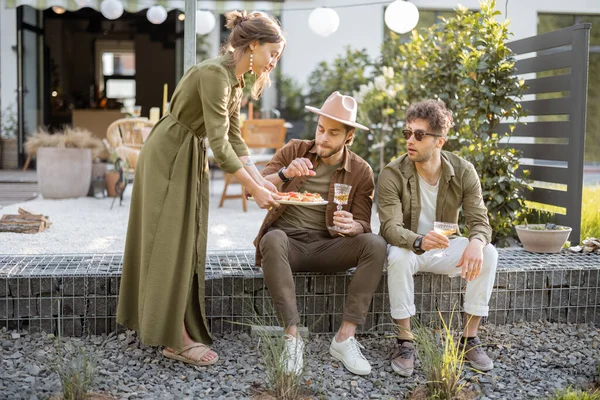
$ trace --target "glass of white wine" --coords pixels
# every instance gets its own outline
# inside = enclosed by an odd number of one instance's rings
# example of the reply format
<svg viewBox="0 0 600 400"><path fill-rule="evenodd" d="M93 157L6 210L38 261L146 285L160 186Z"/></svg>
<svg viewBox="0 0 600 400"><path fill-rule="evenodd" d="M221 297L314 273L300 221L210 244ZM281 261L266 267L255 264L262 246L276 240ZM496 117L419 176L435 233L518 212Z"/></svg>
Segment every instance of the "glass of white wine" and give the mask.
<svg viewBox="0 0 600 400"><path fill-rule="evenodd" d="M448 237L454 234L458 231L458 225L454 223L443 222L435 221L434 224L434 231L439 234L441 234ZM443 248L439 253L434 254L435 257L443 257L447 256Z"/></svg>
<svg viewBox="0 0 600 400"><path fill-rule="evenodd" d="M337 205L337 211L341 211L344 205L348 204L349 196L352 186L346 184L334 183L334 201ZM340 231L342 229L339 227L334 225L327 228L336 231Z"/></svg>

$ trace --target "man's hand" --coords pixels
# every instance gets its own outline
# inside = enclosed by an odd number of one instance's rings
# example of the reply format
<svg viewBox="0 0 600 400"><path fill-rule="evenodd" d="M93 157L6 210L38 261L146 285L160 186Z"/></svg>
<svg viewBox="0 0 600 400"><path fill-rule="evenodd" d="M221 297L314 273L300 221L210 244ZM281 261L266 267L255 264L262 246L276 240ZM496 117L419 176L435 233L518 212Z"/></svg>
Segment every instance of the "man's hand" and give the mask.
<svg viewBox="0 0 600 400"><path fill-rule="evenodd" d="M435 249L446 249L449 245L449 240L447 237L432 230L423 237L421 244L421 249L425 251L429 251Z"/></svg>
<svg viewBox="0 0 600 400"><path fill-rule="evenodd" d="M352 213L345 211L335 211L333 218L333 224L341 229L334 231L346 236L356 236L365 232L363 227L359 222L354 221Z"/></svg>
<svg viewBox="0 0 600 400"><path fill-rule="evenodd" d="M478 239L473 239L465 249L459 262L456 268L462 268L462 276L466 281L470 281L478 277L481 271L483 259L483 249L485 245L483 242Z"/></svg>
<svg viewBox="0 0 600 400"><path fill-rule="evenodd" d="M299 176L314 176L317 174L313 169L312 171L313 165L308 158L295 158L290 164L290 165L285 168L283 172L286 178L291 178Z"/></svg>

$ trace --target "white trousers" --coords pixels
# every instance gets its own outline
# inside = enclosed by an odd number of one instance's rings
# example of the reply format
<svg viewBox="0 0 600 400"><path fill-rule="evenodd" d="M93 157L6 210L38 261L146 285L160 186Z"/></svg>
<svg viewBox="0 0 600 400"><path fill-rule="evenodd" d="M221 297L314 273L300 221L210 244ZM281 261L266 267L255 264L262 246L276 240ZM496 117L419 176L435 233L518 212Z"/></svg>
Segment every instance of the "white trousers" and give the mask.
<svg viewBox="0 0 600 400"><path fill-rule="evenodd" d="M418 272L425 272L437 274L445 274L450 276L459 275L463 269L456 267L469 242L468 238L461 237L450 240L449 248L445 249L446 257L434 257L440 250L428 251L421 255L417 255L409 249L388 245L388 284L392 319L406 319L416 314L416 308L414 302L414 282L413 275ZM493 245L487 244L483 251L483 262L481 271L478 277L466 284L464 311L469 314L476 316L487 316L489 311L488 303L491 295L495 278L498 258L498 253Z"/></svg>

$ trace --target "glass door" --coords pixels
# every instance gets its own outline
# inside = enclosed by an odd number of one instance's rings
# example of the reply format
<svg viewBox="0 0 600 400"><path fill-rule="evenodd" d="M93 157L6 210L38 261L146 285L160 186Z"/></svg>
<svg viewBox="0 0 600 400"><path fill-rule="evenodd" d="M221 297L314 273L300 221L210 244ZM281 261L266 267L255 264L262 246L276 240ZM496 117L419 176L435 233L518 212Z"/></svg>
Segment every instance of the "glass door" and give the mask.
<svg viewBox="0 0 600 400"><path fill-rule="evenodd" d="M19 127L18 134L19 165L22 166L25 162L24 144L28 137L32 136L38 127L43 124L44 107L43 96L43 25L42 12L27 6L19 6L17 10L17 50L18 54L17 63L17 79Z"/></svg>

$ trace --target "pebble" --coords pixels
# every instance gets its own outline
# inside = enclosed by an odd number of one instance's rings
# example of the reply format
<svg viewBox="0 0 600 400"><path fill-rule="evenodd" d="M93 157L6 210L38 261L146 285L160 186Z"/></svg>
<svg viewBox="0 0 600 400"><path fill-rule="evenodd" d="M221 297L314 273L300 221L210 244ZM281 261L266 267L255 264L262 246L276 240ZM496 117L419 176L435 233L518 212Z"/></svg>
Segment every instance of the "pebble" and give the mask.
<svg viewBox="0 0 600 400"><path fill-rule="evenodd" d="M91 390L126 399L173 398L250 399L255 391L268 389L267 376L260 347L257 340L239 332L216 337L214 347L222 360L210 367L196 367L163 358L158 349L141 344L132 331L115 335L65 339L65 350L83 348L97 361L96 381ZM496 368L488 374L480 375L467 368L463 375L468 387L477 392L482 399L505 399L549 398L557 391L569 387L582 388L593 384L598 378L600 330L592 325L571 326L546 323L522 323L502 326L485 325L481 328L480 337L494 360ZM327 351L332 335L314 335L307 341L305 360L307 364L303 385L313 398L367 398L372 399L407 398L414 389L427 381L418 362L412 378L401 378L393 371L387 357L395 341L383 335L360 335L356 337L367 350L363 353L372 362L373 372L367 376L359 376L349 373L340 362L332 360ZM37 334L17 335L2 329L0 333L0 391L12 399L26 399L45 398L60 392L60 382L52 367L57 344L50 336Z"/></svg>

